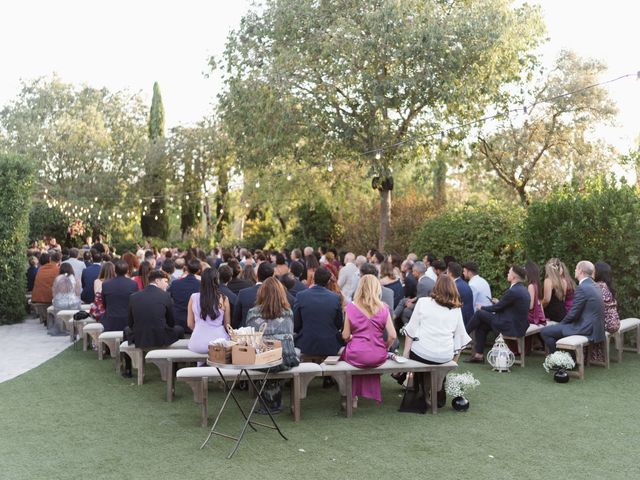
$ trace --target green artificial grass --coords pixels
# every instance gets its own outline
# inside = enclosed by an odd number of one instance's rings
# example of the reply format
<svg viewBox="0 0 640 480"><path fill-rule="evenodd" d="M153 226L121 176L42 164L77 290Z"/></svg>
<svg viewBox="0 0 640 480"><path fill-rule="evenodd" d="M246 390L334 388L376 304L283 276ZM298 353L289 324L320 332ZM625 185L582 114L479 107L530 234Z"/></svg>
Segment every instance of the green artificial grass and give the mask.
<svg viewBox="0 0 640 480"><path fill-rule="evenodd" d="M527 357L527 368L514 367L512 373L493 373L488 365L461 365L458 371L472 371L482 385L468 396L472 405L467 413L456 413L448 404L437 416L397 413L402 390L389 376L383 377L383 405L361 400L351 420L340 414L340 395L335 389L324 390L320 379L313 380L302 406L302 421L295 424L288 413L276 417L288 441L269 430L249 431L234 458L226 459L234 442L215 436L204 450L198 450L208 431L199 426L199 411L186 384L177 383L174 403L164 401L165 387L155 366L149 365L143 387L115 374L113 360L98 361L95 352L83 352L70 348L41 366L13 380L0 384L0 479L184 479L215 478L246 479L408 479L419 478L452 479L596 479L635 478L639 471L637 455L640 445L640 427L636 399L640 396L639 355L625 353L623 364L612 364L610 371L597 366L587 368L585 382L573 379L566 385L557 384L541 367L542 356ZM235 436L241 427L241 416L231 407L219 428ZM224 394L214 384L210 388L210 421L214 418ZM241 396L248 405L248 395L241 391Z"/></svg>

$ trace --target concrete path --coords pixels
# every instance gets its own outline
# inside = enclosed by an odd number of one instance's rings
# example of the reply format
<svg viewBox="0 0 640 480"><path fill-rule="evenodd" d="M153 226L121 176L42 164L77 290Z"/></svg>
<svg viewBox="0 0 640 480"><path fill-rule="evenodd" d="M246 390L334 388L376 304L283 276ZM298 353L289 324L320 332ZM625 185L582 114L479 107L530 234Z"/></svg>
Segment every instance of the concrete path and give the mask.
<svg viewBox="0 0 640 480"><path fill-rule="evenodd" d="M9 380L38 366L72 345L69 340L69 336L49 336L45 327L41 325L38 318L28 318L23 323L0 326L0 383Z"/></svg>

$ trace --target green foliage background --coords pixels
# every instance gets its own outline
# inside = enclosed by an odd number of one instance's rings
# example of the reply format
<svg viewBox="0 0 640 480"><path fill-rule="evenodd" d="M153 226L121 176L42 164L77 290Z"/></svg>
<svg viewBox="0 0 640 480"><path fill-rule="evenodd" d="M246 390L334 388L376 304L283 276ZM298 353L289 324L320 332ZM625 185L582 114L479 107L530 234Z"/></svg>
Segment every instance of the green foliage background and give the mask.
<svg viewBox="0 0 640 480"><path fill-rule="evenodd" d="M57 207L50 208L45 204L40 202L34 203L29 214L29 225L28 236L30 242L42 240L44 236L49 237L53 236L60 244L64 243L67 232L68 223L69 223L67 216Z"/></svg>
<svg viewBox="0 0 640 480"><path fill-rule="evenodd" d="M26 287L26 258L24 249L27 242L29 217L34 170L32 163L17 155L7 154L0 154L0 296L0 324L14 323L24 320L24 294Z"/></svg>

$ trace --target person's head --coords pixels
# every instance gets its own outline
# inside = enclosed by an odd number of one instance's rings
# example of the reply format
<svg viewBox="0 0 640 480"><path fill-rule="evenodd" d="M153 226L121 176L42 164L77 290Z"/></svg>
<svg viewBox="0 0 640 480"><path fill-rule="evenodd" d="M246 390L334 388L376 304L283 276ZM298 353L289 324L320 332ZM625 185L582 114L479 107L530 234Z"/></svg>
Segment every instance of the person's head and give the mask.
<svg viewBox="0 0 640 480"><path fill-rule="evenodd" d="M431 298L440 305L450 309L453 308L460 308L462 304L460 296L454 280L451 276L444 274L440 274L437 278L435 285L431 293Z"/></svg>
<svg viewBox="0 0 640 480"><path fill-rule="evenodd" d="M397 277L396 276L393 264L392 263L386 261L381 264L380 271L380 277L383 278L395 279Z"/></svg>
<svg viewBox="0 0 640 480"><path fill-rule="evenodd" d="M444 274L447 268L445 262L442 260L434 260L431 265L431 266L434 270L436 274L437 275L439 275Z"/></svg>
<svg viewBox="0 0 640 480"><path fill-rule="evenodd" d="M218 273L213 267L205 270L201 273L200 294L200 314L202 319L206 320L208 316L212 321L217 319L220 313L220 295L219 286L220 286Z"/></svg>
<svg viewBox="0 0 640 480"><path fill-rule="evenodd" d="M406 275L408 273L412 271L413 266L414 262L410 260L407 259L402 262L400 269L402 273Z"/></svg>
<svg viewBox="0 0 640 480"><path fill-rule="evenodd" d="M454 280L460 277L462 273L462 268L460 264L456 262L453 261L448 264L448 272L449 274Z"/></svg>
<svg viewBox="0 0 640 480"><path fill-rule="evenodd" d="M305 262L308 270L309 269L315 269L320 267L319 261L318 260L316 256L312 254L306 257L305 258Z"/></svg>
<svg viewBox="0 0 640 480"><path fill-rule="evenodd" d="M126 262L128 266L128 275L130 276L132 275L134 271L138 270L139 266L139 262L138 258L132 253L130 252L125 252L122 256L122 260Z"/></svg>
<svg viewBox="0 0 640 480"><path fill-rule="evenodd" d="M39 258L40 265L45 265L49 263L50 261L50 256L49 254L45 252L46 253L42 253Z"/></svg>
<svg viewBox="0 0 640 480"><path fill-rule="evenodd" d="M465 278L465 279L469 280L478 274L478 267L476 263L472 261L470 261L463 264L463 274Z"/></svg>
<svg viewBox="0 0 640 480"><path fill-rule="evenodd" d="M354 253L350 252L348 252L344 257L344 264L346 265L355 261L355 257Z"/></svg>
<svg viewBox="0 0 640 480"><path fill-rule="evenodd" d="M314 252L313 247L307 246L304 249L304 256L307 257L313 255Z"/></svg>
<svg viewBox="0 0 640 480"><path fill-rule="evenodd" d="M292 261L291 265L290 266L290 271L295 278L300 279L301 279L304 273L304 267L301 262L297 261Z"/></svg>
<svg viewBox="0 0 640 480"><path fill-rule="evenodd" d="M423 258L423 262L428 266L426 267L432 266L433 262L437 260L436 256L430 253L427 253Z"/></svg>
<svg viewBox="0 0 640 480"><path fill-rule="evenodd" d="M69 258L78 259L79 251L77 248L71 248L69 251Z"/></svg>
<svg viewBox="0 0 640 480"><path fill-rule="evenodd" d="M331 273L328 269L323 267L316 268L314 275L314 284L322 287L326 287L331 277Z"/></svg>
<svg viewBox="0 0 640 480"><path fill-rule="evenodd" d="M253 284L257 283L257 277L255 271L255 270L252 265L245 265L243 268L241 273L238 278L251 282Z"/></svg>
<svg viewBox="0 0 640 480"><path fill-rule="evenodd" d="M406 260L410 261L413 263L418 260L418 258L417 254L413 253L409 253L407 256Z"/></svg>
<svg viewBox="0 0 640 480"><path fill-rule="evenodd" d="M527 277L526 274L526 270L522 266L514 264L510 268L507 275L507 280L511 283L520 283L525 282Z"/></svg>
<svg viewBox="0 0 640 480"><path fill-rule="evenodd" d="M611 269L610 265L602 261L598 261L595 265L594 280L597 282L601 282L605 283L615 298L615 293L613 285L612 269Z"/></svg>
<svg viewBox="0 0 640 480"><path fill-rule="evenodd" d="M183 270L185 266L185 261L184 257L179 257L175 259L175 268L178 270Z"/></svg>
<svg viewBox="0 0 640 480"><path fill-rule="evenodd" d="M108 261L102 264L98 279L104 281L108 280L116 276L115 267L113 263Z"/></svg>
<svg viewBox="0 0 640 480"><path fill-rule="evenodd" d="M169 277L166 273L161 270L153 270L149 273L148 278L148 285L154 285L165 292L169 284Z"/></svg>
<svg viewBox="0 0 640 480"><path fill-rule="evenodd" d="M381 252L377 251L376 251L372 254L371 259L371 263L379 265L383 263L384 261L384 256Z"/></svg>
<svg viewBox="0 0 640 480"><path fill-rule="evenodd" d="M528 261L525 265L526 276L528 281L528 284L532 284L538 286L540 285L540 273L538 265L534 262Z"/></svg>
<svg viewBox="0 0 640 480"><path fill-rule="evenodd" d="M335 254L331 251L330 250L326 252L325 257L327 263L332 263L335 259Z"/></svg>
<svg viewBox="0 0 640 480"><path fill-rule="evenodd" d="M381 285L379 280L374 276L370 274L365 274L360 279L354 295L353 300L363 311L369 318L373 316L384 306L380 299L381 293Z"/></svg>
<svg viewBox="0 0 640 480"><path fill-rule="evenodd" d="M388 256L386 260L391 263L394 267L395 268L400 269L402 262L402 258L398 255L394 253Z"/></svg>
<svg viewBox="0 0 640 480"><path fill-rule="evenodd" d="M166 273L170 275L174 273L175 269L174 261L169 258L167 258L162 264L162 270L166 272Z"/></svg>
<svg viewBox="0 0 640 480"><path fill-rule="evenodd" d="M376 278L378 278L379 274L378 270L375 265L371 263L365 262L359 269L361 277L365 275L371 275L375 277Z"/></svg>
<svg viewBox="0 0 640 480"><path fill-rule="evenodd" d="M242 272L242 268L238 260L234 258L230 258L227 264L231 269L233 274L233 278L237 278L240 274Z"/></svg>
<svg viewBox="0 0 640 480"><path fill-rule="evenodd" d="M576 265L575 272L575 277L579 282L585 278L592 278L594 274L595 268L592 262L586 260L582 260Z"/></svg>
<svg viewBox="0 0 640 480"><path fill-rule="evenodd" d="M86 245L91 246L93 244L93 240L91 236L87 236L86 239Z"/></svg>
<svg viewBox="0 0 640 480"><path fill-rule="evenodd" d="M221 265L218 269L218 274L220 283L224 285L225 285L231 280L233 276L233 272L231 268L227 265Z"/></svg>
<svg viewBox="0 0 640 480"><path fill-rule="evenodd" d="M268 278L273 277L274 273L274 269L272 265L267 262L263 262L259 265L257 273L258 280L259 282L263 282Z"/></svg>
<svg viewBox="0 0 640 480"><path fill-rule="evenodd" d="M452 262L456 262L456 260L454 256L446 255L443 260L445 264L447 267L448 268L449 263ZM427 256L428 258L428 255Z"/></svg>
<svg viewBox="0 0 640 480"><path fill-rule="evenodd" d="M38 260L36 256L31 256L29 259L29 265L32 267L34 267L38 265Z"/></svg>
<svg viewBox="0 0 640 480"><path fill-rule="evenodd" d="M115 272L117 276L124 276L128 274L129 272L129 265L126 261L121 259L115 262Z"/></svg>
<svg viewBox="0 0 640 480"><path fill-rule="evenodd" d="M281 253L277 253L275 256L275 264L279 266L286 265L286 260L285 256Z"/></svg>
<svg viewBox="0 0 640 480"><path fill-rule="evenodd" d="M416 261L413 265L412 269L412 273L414 277L414 278L419 279L426 273L427 269L426 265L422 262L420 261Z"/></svg>
<svg viewBox="0 0 640 480"><path fill-rule="evenodd" d="M355 262L356 267L359 269L366 263L367 263L367 259L365 256L361 255L360 255L356 257Z"/></svg>
<svg viewBox="0 0 640 480"><path fill-rule="evenodd" d="M263 319L270 320L281 317L285 311L291 308L287 299L286 292L284 287L277 278L271 276L264 281L258 290L256 300L256 305L260 310L260 315Z"/></svg>
<svg viewBox="0 0 640 480"><path fill-rule="evenodd" d="M73 267L68 263L62 263L59 270L59 274L64 274L68 276L73 276L74 274Z"/></svg>
<svg viewBox="0 0 640 480"><path fill-rule="evenodd" d="M295 281L293 275L290 274L292 273L288 273L282 275L278 277L278 279L282 284L285 288L287 290L291 290L295 285Z"/></svg>
<svg viewBox="0 0 640 480"><path fill-rule="evenodd" d="M91 252L92 262L95 264L99 264L102 260L102 256L98 251L94 250Z"/></svg>
<svg viewBox="0 0 640 480"><path fill-rule="evenodd" d="M193 258L187 262L187 270L188 274L195 275L197 275L201 270L201 262L198 258Z"/></svg>
<svg viewBox="0 0 640 480"><path fill-rule="evenodd" d="M300 260L302 257L302 253L300 249L296 248L294 248L291 252L291 260L294 261Z"/></svg>
<svg viewBox="0 0 640 480"><path fill-rule="evenodd" d="M151 263L147 261L143 261L140 265L138 271L138 275L141 279L142 289L149 285L149 276L152 269Z"/></svg>

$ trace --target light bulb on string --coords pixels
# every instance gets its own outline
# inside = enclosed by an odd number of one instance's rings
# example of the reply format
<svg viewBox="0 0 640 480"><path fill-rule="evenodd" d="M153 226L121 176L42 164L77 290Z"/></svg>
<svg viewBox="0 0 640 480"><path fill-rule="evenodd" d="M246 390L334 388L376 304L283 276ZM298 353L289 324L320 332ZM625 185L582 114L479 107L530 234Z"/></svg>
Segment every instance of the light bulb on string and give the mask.
<svg viewBox="0 0 640 480"><path fill-rule="evenodd" d="M158 220L158 216L156 214L154 217L155 220Z"/></svg>
<svg viewBox="0 0 640 480"><path fill-rule="evenodd" d="M94 197L94 201L97 202L98 201L98 197Z"/></svg>
<svg viewBox="0 0 640 480"><path fill-rule="evenodd" d="M155 203L156 200L154 196L153 198L152 196L151 203Z"/></svg>
<svg viewBox="0 0 640 480"><path fill-rule="evenodd" d="M327 169L328 169L328 172L332 172L333 170L333 165L331 164L330 163Z"/></svg>
<svg viewBox="0 0 640 480"><path fill-rule="evenodd" d="M255 185L256 188L260 188L260 183L258 180Z"/></svg>
<svg viewBox="0 0 640 480"><path fill-rule="evenodd" d="M246 202L245 205L246 208L249 208L250 206L249 202Z"/></svg>
<svg viewBox="0 0 640 480"><path fill-rule="evenodd" d="M142 204L142 199L140 199L138 200L139 204Z"/></svg>
<svg viewBox="0 0 640 480"><path fill-rule="evenodd" d="M160 209L159 212L161 214L163 214L164 210L162 209Z"/></svg>
<svg viewBox="0 0 640 480"><path fill-rule="evenodd" d="M380 161L382 154L381 150L377 150L375 155L375 159Z"/></svg>
<svg viewBox="0 0 640 480"><path fill-rule="evenodd" d="M286 181L291 181L292 179L292 175L290 174L288 174L286 178L288 180Z"/></svg>
<svg viewBox="0 0 640 480"><path fill-rule="evenodd" d="M48 188L45 188L44 191L45 194L49 193L48 192Z"/></svg>
<svg viewBox="0 0 640 480"><path fill-rule="evenodd" d="M189 194L186 194L185 197L186 200L189 200L190 197Z"/></svg>

